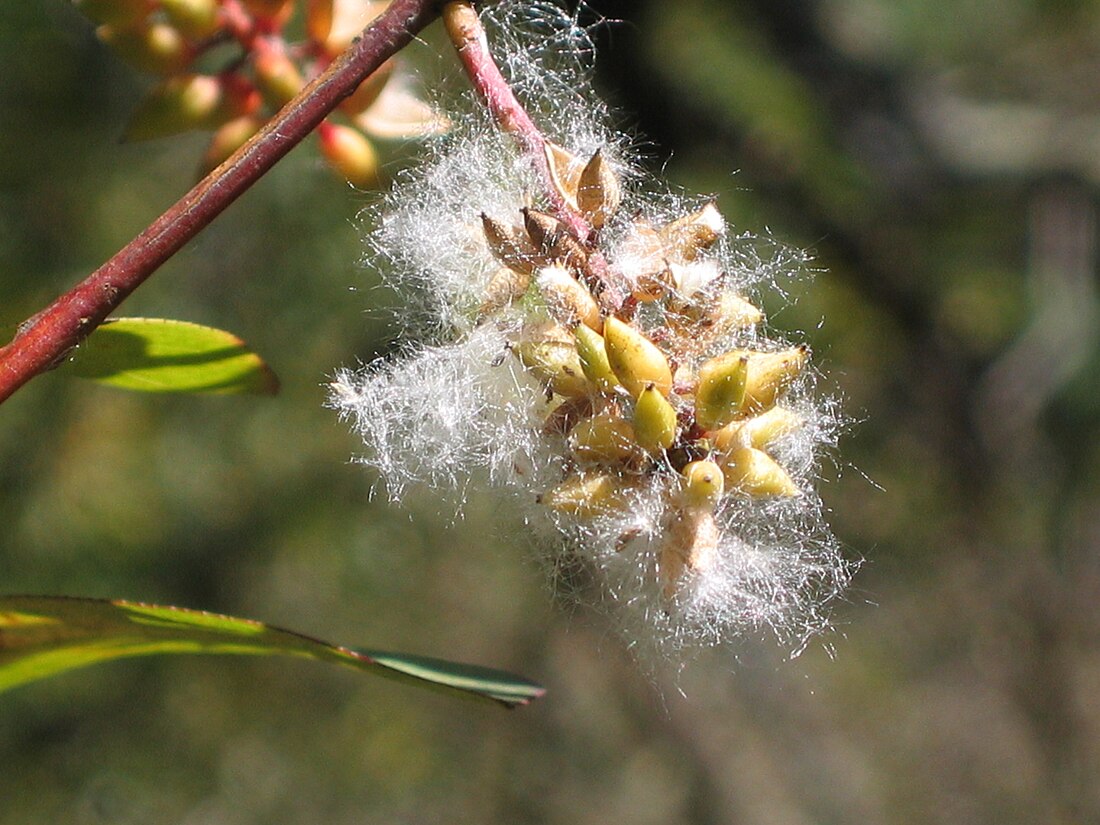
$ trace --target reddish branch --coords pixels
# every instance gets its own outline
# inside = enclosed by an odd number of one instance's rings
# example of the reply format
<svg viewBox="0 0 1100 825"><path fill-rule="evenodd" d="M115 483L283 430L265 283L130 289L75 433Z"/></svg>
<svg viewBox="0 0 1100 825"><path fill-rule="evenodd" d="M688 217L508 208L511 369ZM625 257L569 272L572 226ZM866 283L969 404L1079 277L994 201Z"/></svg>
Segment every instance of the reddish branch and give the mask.
<svg viewBox="0 0 1100 825"><path fill-rule="evenodd" d="M592 230L586 220L564 200L553 183L547 159L547 140L516 97L490 53L485 32L477 13L469 1L447 2L443 12L444 24L472 85L482 98L494 119L503 130L513 134L530 157L544 180L544 193L553 212L584 242L588 239Z"/></svg>
<svg viewBox="0 0 1100 825"><path fill-rule="evenodd" d="M118 307L129 294L315 128L345 98L439 14L440 0L394 0L351 47L332 63L252 139L94 273L23 324L12 341L0 350L0 403L35 376L52 368Z"/></svg>

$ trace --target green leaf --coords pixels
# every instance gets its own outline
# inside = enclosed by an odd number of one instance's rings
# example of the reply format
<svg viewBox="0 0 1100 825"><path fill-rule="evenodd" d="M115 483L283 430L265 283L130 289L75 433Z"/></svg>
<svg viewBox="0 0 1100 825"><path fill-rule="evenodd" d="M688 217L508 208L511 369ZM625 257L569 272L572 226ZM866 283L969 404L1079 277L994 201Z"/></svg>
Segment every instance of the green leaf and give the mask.
<svg viewBox="0 0 1100 825"><path fill-rule="evenodd" d="M108 321L98 327L74 353L67 367L73 374L124 389L163 393L237 393L274 394L278 389L278 379L262 359L248 349L239 338L225 331L188 322L154 318L125 318Z"/></svg>
<svg viewBox="0 0 1100 825"><path fill-rule="evenodd" d="M100 662L156 654L190 654L283 655L329 662L461 696L493 701L509 707L524 705L545 693L543 688L527 680L500 671L424 657L337 646L251 620L174 607L156 606L125 601L58 597L0 596L0 691Z"/></svg>

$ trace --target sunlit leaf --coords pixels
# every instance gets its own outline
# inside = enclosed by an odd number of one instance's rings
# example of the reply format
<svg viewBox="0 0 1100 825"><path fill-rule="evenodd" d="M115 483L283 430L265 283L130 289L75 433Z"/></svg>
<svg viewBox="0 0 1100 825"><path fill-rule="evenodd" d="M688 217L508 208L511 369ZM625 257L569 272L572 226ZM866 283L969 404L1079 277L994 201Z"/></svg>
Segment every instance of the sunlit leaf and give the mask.
<svg viewBox="0 0 1100 825"><path fill-rule="evenodd" d="M424 657L337 646L251 620L185 609L120 601L59 597L1 596L0 601L0 691L93 664L130 657L160 654L224 654L266 656L293 656L338 664L461 696L490 700L511 707L523 705L543 695L543 689L532 682L500 671Z"/></svg>
<svg viewBox="0 0 1100 825"><path fill-rule="evenodd" d="M106 322L96 329L74 353L67 367L73 374L125 389L161 393L237 393L274 394L278 388L278 379L262 359L248 349L239 338L223 330L183 321L148 318L124 318Z"/></svg>

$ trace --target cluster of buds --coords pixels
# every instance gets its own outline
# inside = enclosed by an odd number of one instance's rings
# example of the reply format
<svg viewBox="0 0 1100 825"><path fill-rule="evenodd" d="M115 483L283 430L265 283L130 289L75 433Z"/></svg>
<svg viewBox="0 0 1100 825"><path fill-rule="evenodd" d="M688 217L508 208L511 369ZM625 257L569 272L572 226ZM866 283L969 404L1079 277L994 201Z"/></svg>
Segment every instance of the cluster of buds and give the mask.
<svg viewBox="0 0 1100 825"><path fill-rule="evenodd" d="M146 140L198 130L213 132L199 168L202 175L216 167L260 130L264 123L334 59L369 22L386 8L388 0L222 0L75 0L79 8L98 25L96 35L127 63L161 78L135 110L124 136L128 140ZM442 123L427 106L405 90L400 74L392 61L361 85L317 131L321 154L332 168L354 185L366 188L379 184L379 161L371 138L414 137L440 129ZM285 36L299 5L303 5L304 38L293 43Z"/></svg>
<svg viewBox="0 0 1100 825"><path fill-rule="evenodd" d="M736 292L707 252L725 232L725 222L713 203L659 226L634 218L612 261L600 251L600 232L620 209L621 182L599 150L584 164L561 148L549 144L546 158L557 195L592 228L583 237L555 216L525 207L520 225L508 225L482 214L484 240L501 266L488 283L479 313L483 320L516 301L529 300L538 307L508 345L522 367L542 383L551 402L543 431L565 437L569 456L564 481L539 496L543 506L582 520L630 508L634 490L658 475L672 479L658 567L666 596L673 595L685 573L704 570L716 560L721 533L713 515L725 496L788 497L800 495L792 476L766 452L770 443L802 425L801 416L780 404L786 390L802 371L809 354L804 346L764 352L742 347L712 353L715 347L762 321L762 311Z"/></svg>

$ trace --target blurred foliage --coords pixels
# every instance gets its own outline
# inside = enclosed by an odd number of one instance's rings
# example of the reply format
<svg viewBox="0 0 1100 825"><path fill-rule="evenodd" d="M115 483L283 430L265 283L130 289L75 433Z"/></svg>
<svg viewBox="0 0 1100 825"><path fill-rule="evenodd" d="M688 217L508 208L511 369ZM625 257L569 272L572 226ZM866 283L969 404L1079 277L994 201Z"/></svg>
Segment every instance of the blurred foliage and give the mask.
<svg viewBox="0 0 1100 825"><path fill-rule="evenodd" d="M818 277L782 284L795 301L770 307L777 329L804 329L853 422L825 496L850 554L868 558L833 635L789 662L767 642L703 656L679 674L663 666L648 680L598 618L555 608L506 514L480 503L453 525L428 500L410 512L368 500L370 476L347 462L356 443L322 405L326 374L389 347L384 294L362 256L353 217L367 197L335 184L311 152L296 151L128 302L127 315L167 315L234 330L267 358L284 382L278 400L137 397L51 375L38 378L4 405L0 444L0 569L5 591L127 597L248 615L329 638L489 664L533 676L551 691L539 706L506 715L287 662L163 661L94 669L12 692L0 705L0 790L5 821L24 823L497 822L600 823L1068 823L1100 820L1100 450L1091 436L1100 420L1095 187L1100 176L1100 5L1078 1L986 0L943 6L906 0L590 0L593 10L624 22L600 30L599 83L648 141L641 146L675 184L713 193L738 227L816 250ZM122 245L190 184L199 147L186 138L142 145L116 143L144 83L114 60L64 2L0 5L0 326L6 332ZM414 149L389 146L390 171Z"/></svg>

